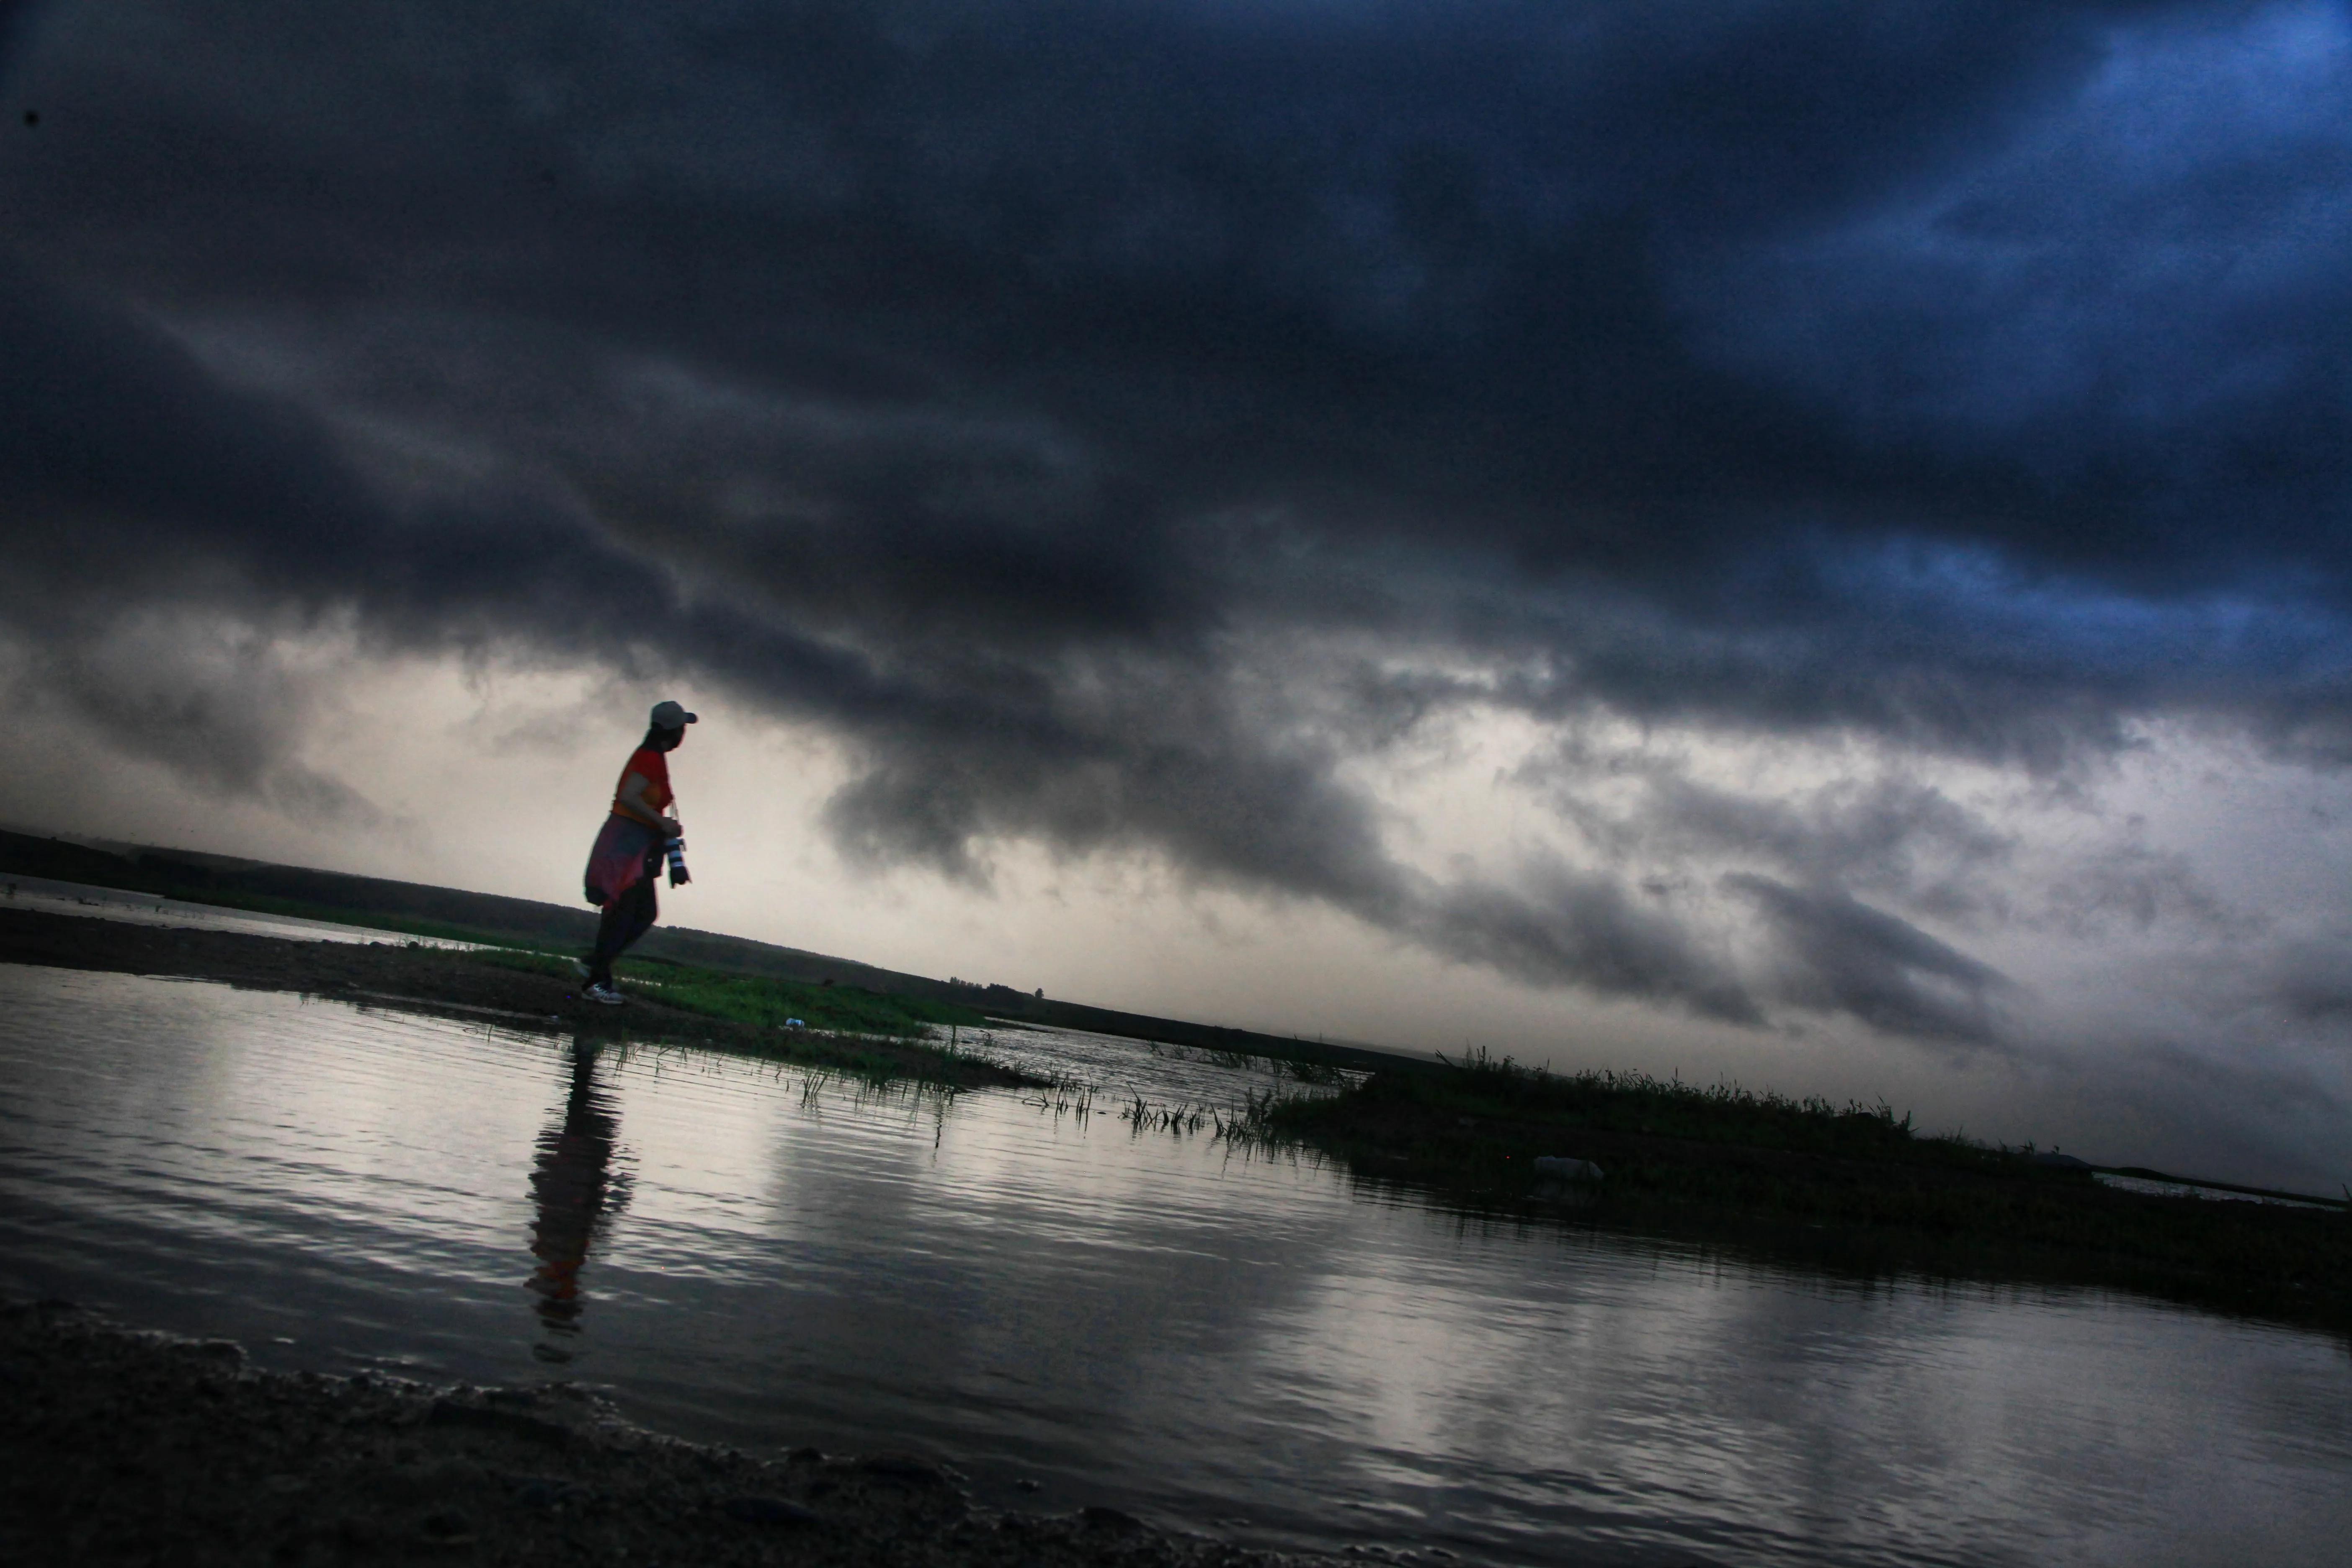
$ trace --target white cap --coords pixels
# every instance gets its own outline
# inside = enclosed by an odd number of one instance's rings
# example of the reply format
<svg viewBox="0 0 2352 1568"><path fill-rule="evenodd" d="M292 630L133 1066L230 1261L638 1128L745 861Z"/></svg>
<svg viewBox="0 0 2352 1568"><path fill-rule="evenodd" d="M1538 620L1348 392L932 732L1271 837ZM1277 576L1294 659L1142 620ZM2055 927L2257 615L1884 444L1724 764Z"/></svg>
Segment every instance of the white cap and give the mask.
<svg viewBox="0 0 2352 1568"><path fill-rule="evenodd" d="M682 705L674 700L666 700L654 705L651 710L651 722L653 727L660 729L677 729L698 721L699 716L684 709Z"/></svg>

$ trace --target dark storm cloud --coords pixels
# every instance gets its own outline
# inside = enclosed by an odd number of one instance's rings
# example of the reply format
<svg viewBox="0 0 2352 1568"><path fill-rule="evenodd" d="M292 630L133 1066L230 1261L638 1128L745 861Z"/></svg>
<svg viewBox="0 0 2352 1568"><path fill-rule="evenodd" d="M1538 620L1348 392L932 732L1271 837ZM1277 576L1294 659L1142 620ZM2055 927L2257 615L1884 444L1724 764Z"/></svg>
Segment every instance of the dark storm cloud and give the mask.
<svg viewBox="0 0 2352 1568"><path fill-rule="evenodd" d="M2009 984L2001 974L1899 919L1833 890L1795 889L1762 877L1740 874L1726 878L1726 887L1755 900L1783 952L1782 981L1786 999L1809 1006L1847 1013L1887 1032L1972 1046L1990 1045L2000 1037L1993 1003Z"/></svg>
<svg viewBox="0 0 2352 1568"><path fill-rule="evenodd" d="M1672 758L1570 744L1518 768L1517 781L1547 790L1551 806L1612 864L1685 868L1713 864L1766 872L1801 885L1859 894L1973 934L2005 926L2095 940L2121 931L2144 934L2159 926L2193 936L2246 938L2264 932L2263 916L2231 906L2200 878L2183 856L2147 845L2136 818L2063 849L2026 852L2024 833L1996 819L1995 813L1902 773L1841 777L1821 785L1742 791L1700 781ZM1638 793L1613 808L1593 798L1592 785L1600 780L1639 784ZM2097 828L2098 814L2078 805L2076 828Z"/></svg>
<svg viewBox="0 0 2352 1568"><path fill-rule="evenodd" d="M1769 868L1811 885L1844 887L1882 894L1944 919L1968 923L2002 910L1993 874L2009 869L2017 847L2016 837L1935 787L1902 776L1845 779L1810 789L1749 795L1699 782L1671 763L1652 758L1580 758L1571 751L1543 764L1523 767L1521 778L1550 784L1556 808L1612 858L1670 864L1726 859ZM1623 812L1608 813L1585 797L1581 787L1603 769L1641 780L1641 796Z"/></svg>
<svg viewBox="0 0 2352 1568"><path fill-rule="evenodd" d="M98 653L133 614L181 610L280 627L344 614L384 647L501 646L688 672L839 731L865 766L830 811L845 848L984 881L992 840L1159 851L1202 879L1326 901L1449 958L1745 1020L1759 1005L1704 942L1601 869L1545 866L1441 887L1395 864L1345 762L1424 719L1478 704L1765 734L1843 735L2047 772L2117 745L2149 713L2215 715L2321 760L2352 755L2345 666L2344 238L2330 208L2352 176L2342 113L2315 96L2282 131L2166 66L2173 50L2291 12L2171 5L1130 5L415 7L47 7L19 34L11 89L45 110L0 143L0 226L16 250L0 304L0 486L14 553L6 614L66 663L89 712L138 712L139 689ZM2001 835L1920 793L1796 815L1685 792L1652 826L1763 856L1740 889L1785 953L1789 997L1939 1038L1984 1038L1990 972L1833 887L1900 889L1925 915L1979 914ZM2194 280L2114 265L2181 245L2271 258L2205 312ZM2112 155L2126 111L2182 131L2179 180ZM2005 424L2003 388L2031 390L2035 417Z"/></svg>
<svg viewBox="0 0 2352 1568"><path fill-rule="evenodd" d="M1668 915L1642 905L1617 881L1539 860L1528 868L1524 892L1477 883L1461 885L1431 900L1423 937L1433 949L1457 960L1488 964L1519 979L1544 985L1575 984L1605 997L1672 1003L1698 1016L1747 1025L1761 1024L1765 1016L1733 967L1721 955L1710 953Z"/></svg>
<svg viewBox="0 0 2352 1568"><path fill-rule="evenodd" d="M2263 973L2255 978L2256 1005L2266 1011L2280 1011L2297 1025L2327 1026L2334 1043L2340 1047L2347 1042L2346 1026L2352 1023L2352 977L2347 976L2343 958L2345 938L2339 931L2332 942L2289 943L2270 954Z"/></svg>

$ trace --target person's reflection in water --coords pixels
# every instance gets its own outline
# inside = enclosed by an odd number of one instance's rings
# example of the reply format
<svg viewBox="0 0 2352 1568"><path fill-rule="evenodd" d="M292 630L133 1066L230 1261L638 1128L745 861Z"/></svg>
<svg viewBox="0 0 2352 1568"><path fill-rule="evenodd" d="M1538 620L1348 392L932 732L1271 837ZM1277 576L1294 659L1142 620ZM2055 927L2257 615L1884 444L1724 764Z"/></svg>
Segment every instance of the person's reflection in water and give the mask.
<svg viewBox="0 0 2352 1568"><path fill-rule="evenodd" d="M596 1047L583 1037L574 1039L571 1053L571 1079L562 1118L541 1133L530 1183L535 1210L531 1250L540 1261L528 1284L538 1298L536 1314L552 1339L533 1348L542 1360L569 1361L572 1352L560 1342L579 1333L583 1305L579 1278L600 1223L626 1205L627 1175L613 1170L618 1120L612 1094L596 1081Z"/></svg>

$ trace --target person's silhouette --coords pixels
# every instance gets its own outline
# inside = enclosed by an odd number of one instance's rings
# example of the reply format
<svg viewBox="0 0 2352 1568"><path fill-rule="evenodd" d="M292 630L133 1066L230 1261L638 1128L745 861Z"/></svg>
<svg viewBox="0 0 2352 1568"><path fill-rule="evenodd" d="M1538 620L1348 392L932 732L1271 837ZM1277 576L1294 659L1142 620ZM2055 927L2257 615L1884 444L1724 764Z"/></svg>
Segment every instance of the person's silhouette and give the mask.
<svg viewBox="0 0 2352 1568"><path fill-rule="evenodd" d="M572 1047L570 1082L561 1118L540 1133L530 1183L535 1211L530 1250L540 1261L527 1286L538 1298L536 1310L542 1326L553 1336L577 1335L583 1306L579 1278L601 1222L626 1205L627 1178L612 1171L618 1119L612 1094L596 1080L596 1047L585 1038L575 1038ZM543 1359L568 1360L571 1353L553 1342L543 1342L536 1351Z"/></svg>

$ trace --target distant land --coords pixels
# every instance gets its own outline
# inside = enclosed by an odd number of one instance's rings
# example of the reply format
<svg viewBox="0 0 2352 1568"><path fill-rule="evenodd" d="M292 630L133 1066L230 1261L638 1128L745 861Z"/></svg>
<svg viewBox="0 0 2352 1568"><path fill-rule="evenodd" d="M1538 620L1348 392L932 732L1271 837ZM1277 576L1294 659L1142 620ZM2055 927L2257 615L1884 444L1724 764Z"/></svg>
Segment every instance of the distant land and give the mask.
<svg viewBox="0 0 2352 1568"><path fill-rule="evenodd" d="M390 931L560 952L583 952L593 942L598 918L593 909L79 836L67 837L0 829L0 875L27 876L147 893L182 900L335 921ZM1432 1062L1427 1054L1321 1041L1129 1013L1042 996L1002 984L939 979L884 969L860 962L730 935L658 925L632 950L633 955L810 984L829 982L880 993L955 1003L1008 1021L1078 1029L1110 1036L1374 1071Z"/></svg>

